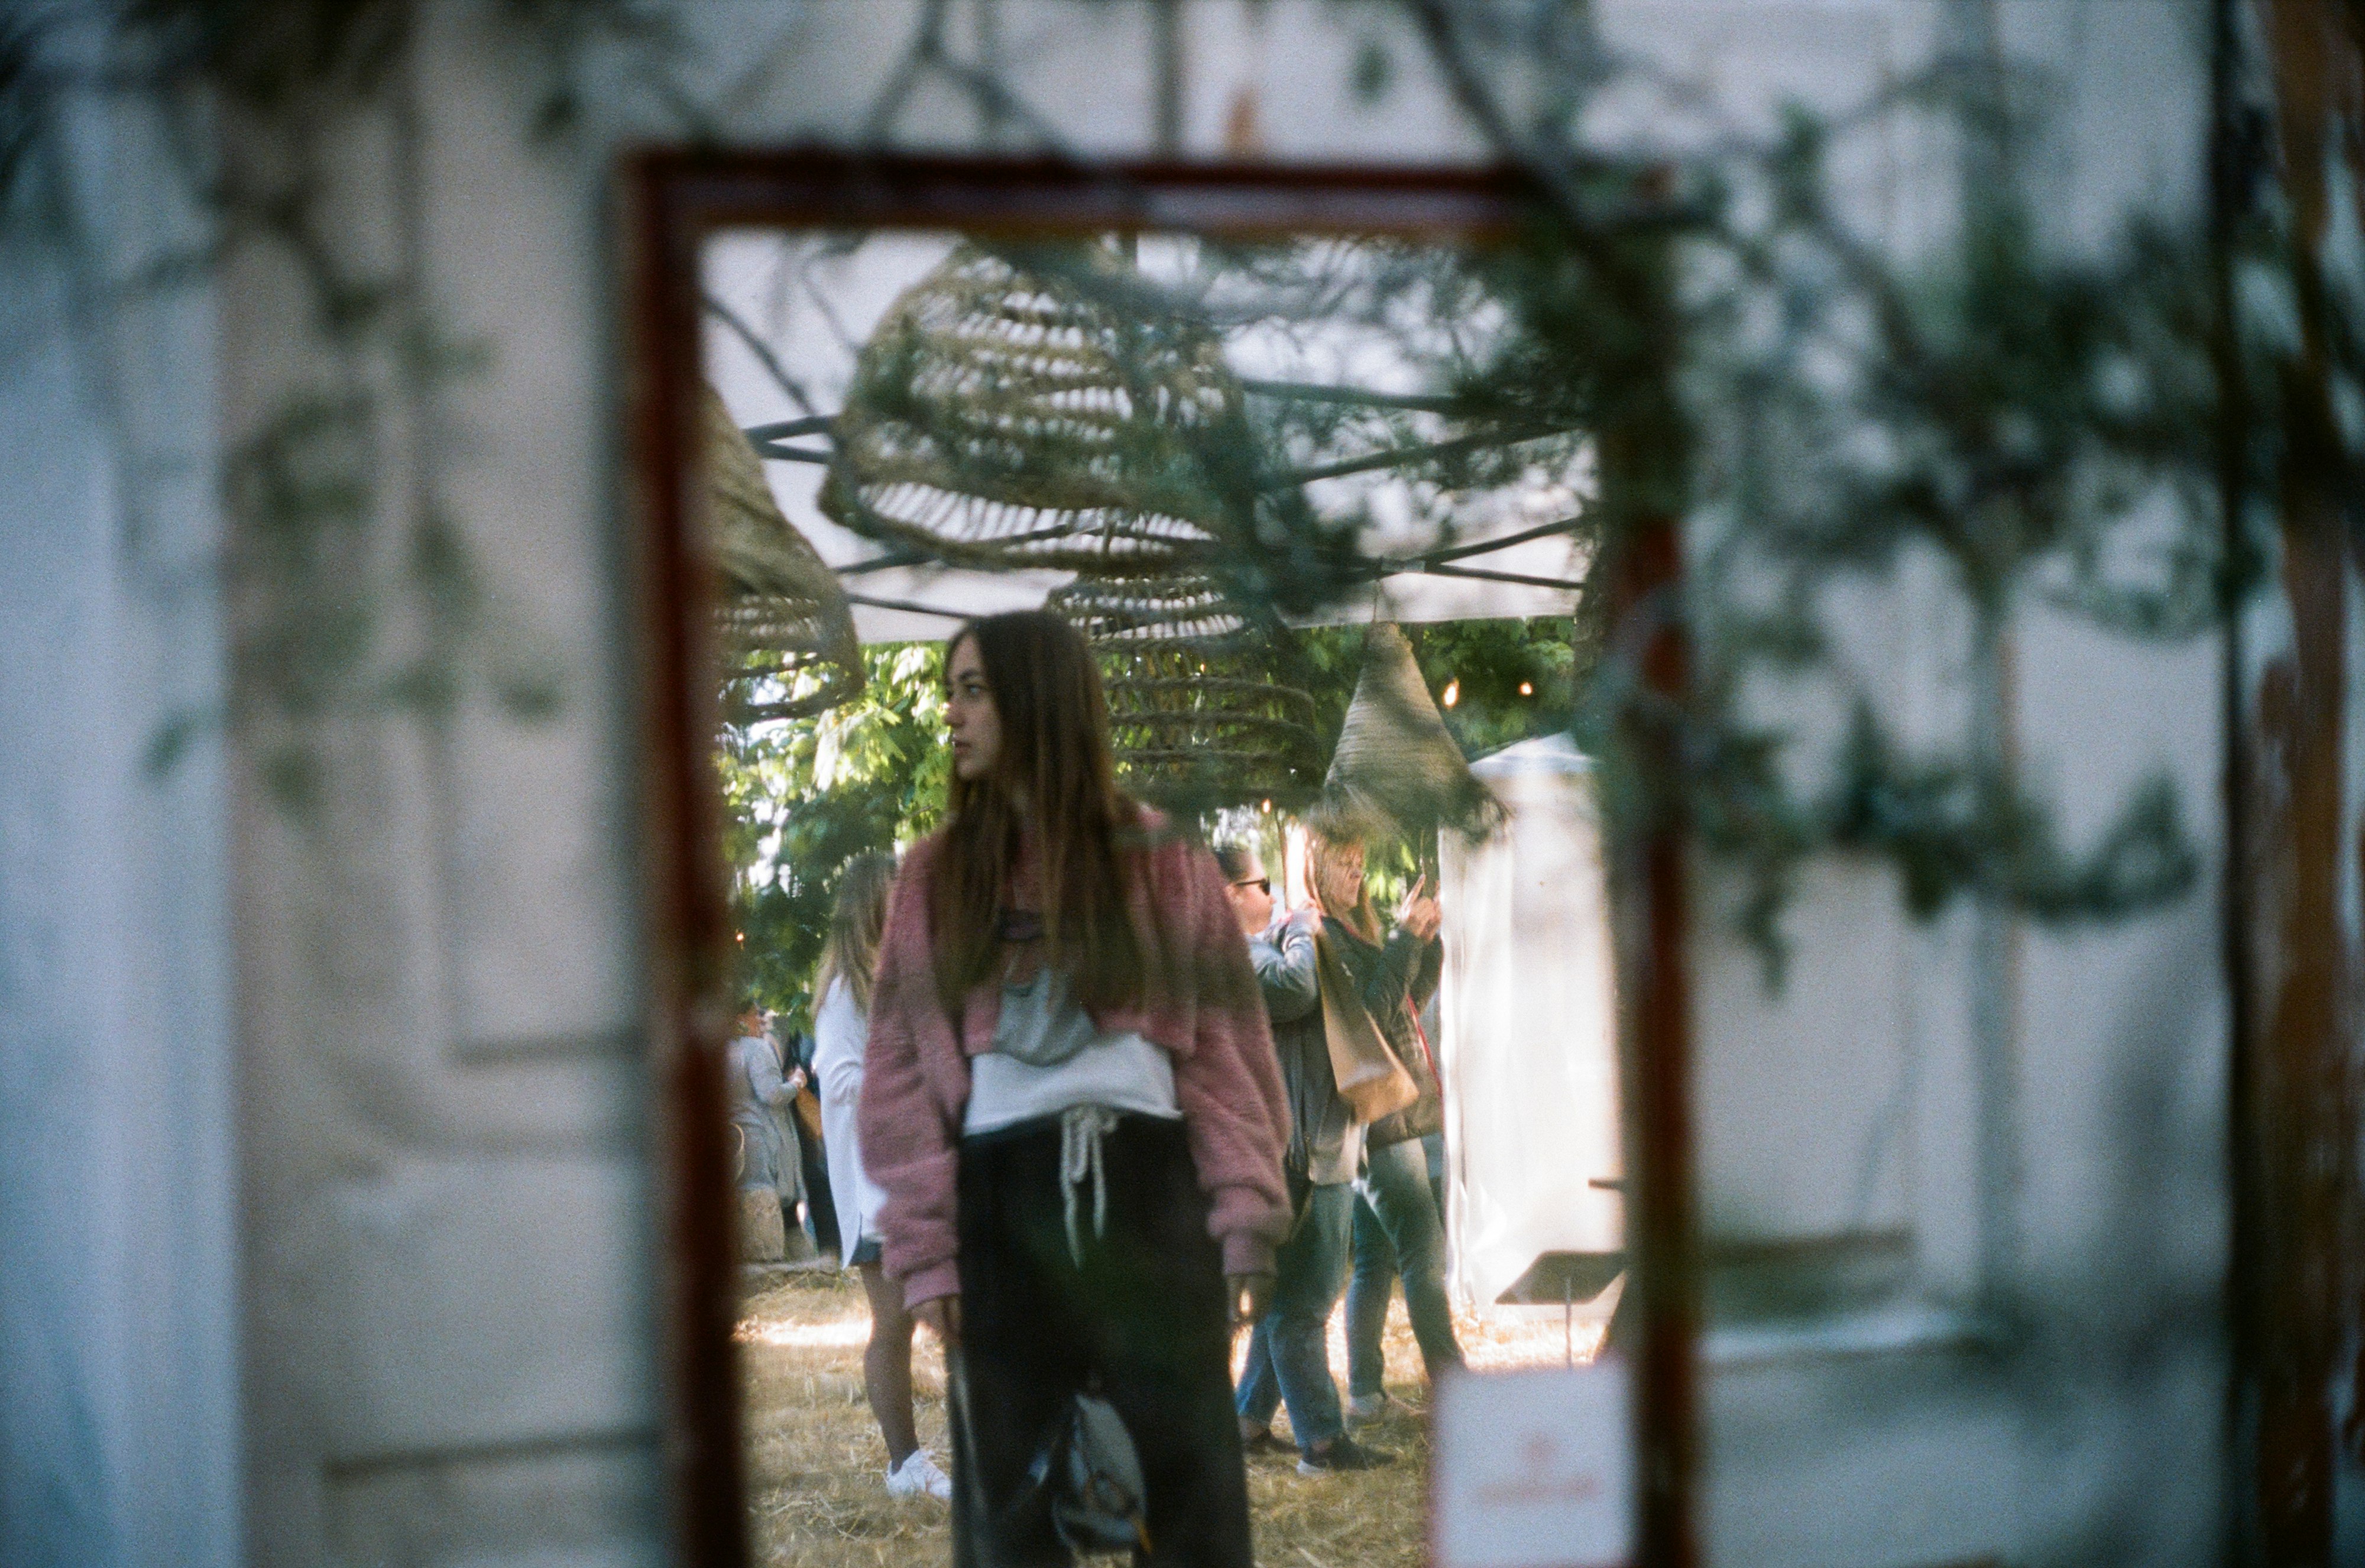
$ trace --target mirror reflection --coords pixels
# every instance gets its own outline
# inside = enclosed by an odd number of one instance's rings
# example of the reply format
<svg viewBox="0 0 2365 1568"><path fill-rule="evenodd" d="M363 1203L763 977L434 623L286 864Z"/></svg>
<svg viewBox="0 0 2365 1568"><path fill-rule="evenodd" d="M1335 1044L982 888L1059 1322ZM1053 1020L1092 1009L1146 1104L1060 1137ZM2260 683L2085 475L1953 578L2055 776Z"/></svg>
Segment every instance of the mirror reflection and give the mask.
<svg viewBox="0 0 2365 1568"><path fill-rule="evenodd" d="M752 1531L768 1561L1029 1562L1109 1549L1179 1562L1427 1561L1438 1446L1458 1441L1489 1484L1566 1489L1584 1455L1512 1442L1525 1375L1574 1377L1614 1342L1626 1256L1610 956L1594 772L1568 732L1598 637L1585 600L1595 454L1573 418L1493 393L1516 335L1484 248L1351 236L1236 244L1177 233L998 239L940 232L734 231L704 249L704 514L717 565L721 773L741 953L740 1020L729 1059ZM1586 1424L1613 1470L1625 1440L1618 1394Z"/></svg>

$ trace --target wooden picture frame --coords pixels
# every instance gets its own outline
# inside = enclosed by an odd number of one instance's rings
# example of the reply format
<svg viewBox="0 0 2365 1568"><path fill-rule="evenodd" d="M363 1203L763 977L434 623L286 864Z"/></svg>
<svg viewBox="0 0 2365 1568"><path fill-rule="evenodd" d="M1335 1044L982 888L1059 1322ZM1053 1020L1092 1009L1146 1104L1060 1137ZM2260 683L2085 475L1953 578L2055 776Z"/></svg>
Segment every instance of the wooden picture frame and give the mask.
<svg viewBox="0 0 2365 1568"><path fill-rule="evenodd" d="M1053 235L1161 229L1252 238L1325 232L1482 241L1511 235L1528 216L1530 195L1518 176L1493 171L1161 163L1086 166L1052 161L869 156L825 151L706 151L657 150L627 159L619 188L627 311L630 586L638 640L640 798L652 1123L661 1247L658 1301L668 1500L677 1558L697 1568L737 1568L748 1561L738 1372L733 1337L738 1290L728 1184L723 1065L730 1026L733 943L721 846L722 806L710 756L716 721L707 558L689 502L701 358L699 263L703 241L722 228L900 229ZM1694 1560L1696 1256L1684 947L1683 846L1675 826L1653 826L1615 847L1630 1244L1638 1566L1689 1568ZM1617 614L1648 616L1680 572L1674 521L1646 521L1608 570ZM1644 677L1664 694L1680 696L1686 677L1680 634L1670 623L1642 633Z"/></svg>

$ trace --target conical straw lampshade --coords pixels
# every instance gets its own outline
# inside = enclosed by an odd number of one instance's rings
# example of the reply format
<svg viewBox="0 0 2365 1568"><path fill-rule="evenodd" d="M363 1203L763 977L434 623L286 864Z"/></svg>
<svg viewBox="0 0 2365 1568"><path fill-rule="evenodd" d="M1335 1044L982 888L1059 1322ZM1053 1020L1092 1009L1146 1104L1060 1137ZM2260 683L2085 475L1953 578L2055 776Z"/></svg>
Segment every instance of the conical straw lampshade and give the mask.
<svg viewBox="0 0 2365 1568"><path fill-rule="evenodd" d="M720 576L715 614L724 677L735 697L767 677L788 695L770 701L742 700L730 708L734 719L794 718L821 712L860 693L866 678L848 603L833 572L780 510L764 478L760 460L718 395L707 386L702 400L703 497L709 536Z"/></svg>
<svg viewBox="0 0 2365 1568"><path fill-rule="evenodd" d="M1395 625L1380 622L1367 632L1362 669L1317 804L1308 817L1315 827L1331 836L1364 840L1444 825L1474 836L1491 832L1504 811L1483 782L1473 774L1432 700L1407 638Z"/></svg>

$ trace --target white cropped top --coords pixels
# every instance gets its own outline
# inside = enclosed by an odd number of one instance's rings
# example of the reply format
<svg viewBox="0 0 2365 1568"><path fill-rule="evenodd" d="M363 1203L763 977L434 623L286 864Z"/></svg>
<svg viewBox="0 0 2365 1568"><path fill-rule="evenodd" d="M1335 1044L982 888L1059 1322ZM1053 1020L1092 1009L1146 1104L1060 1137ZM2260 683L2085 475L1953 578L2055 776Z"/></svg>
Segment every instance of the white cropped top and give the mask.
<svg viewBox="0 0 2365 1568"><path fill-rule="evenodd" d="M1059 1114L1080 1105L1098 1105L1118 1112L1179 1120L1171 1061L1168 1054L1136 1032L1108 1033L1095 1030L1057 971L1046 969L1028 981L1007 983L992 1047L970 1060L971 1084L963 1123L963 1134L979 1134Z"/></svg>

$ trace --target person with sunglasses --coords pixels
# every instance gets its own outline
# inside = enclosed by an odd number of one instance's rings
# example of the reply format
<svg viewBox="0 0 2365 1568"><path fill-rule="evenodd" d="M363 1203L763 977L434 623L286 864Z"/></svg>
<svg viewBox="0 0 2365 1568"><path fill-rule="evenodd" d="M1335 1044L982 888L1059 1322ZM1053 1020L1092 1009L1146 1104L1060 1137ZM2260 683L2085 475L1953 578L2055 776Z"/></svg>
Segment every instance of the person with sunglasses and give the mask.
<svg viewBox="0 0 2365 1568"><path fill-rule="evenodd" d="M1328 1360L1327 1325L1347 1282L1361 1129L1348 1103L1338 1093L1321 1014L1312 909L1294 915L1279 910L1260 856L1249 844L1216 845L1216 853L1264 997L1291 1114L1292 1132L1283 1164L1293 1206L1292 1229L1277 1253L1272 1306L1256 1322L1235 1402L1244 1447L1250 1453L1283 1451L1270 1428L1276 1409L1286 1404L1303 1474L1365 1470L1394 1457L1349 1439Z"/></svg>

